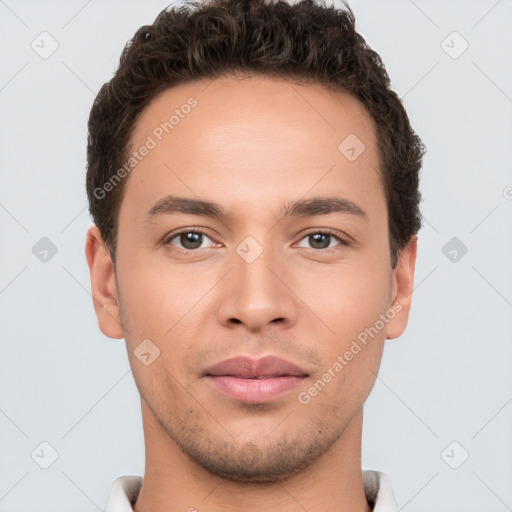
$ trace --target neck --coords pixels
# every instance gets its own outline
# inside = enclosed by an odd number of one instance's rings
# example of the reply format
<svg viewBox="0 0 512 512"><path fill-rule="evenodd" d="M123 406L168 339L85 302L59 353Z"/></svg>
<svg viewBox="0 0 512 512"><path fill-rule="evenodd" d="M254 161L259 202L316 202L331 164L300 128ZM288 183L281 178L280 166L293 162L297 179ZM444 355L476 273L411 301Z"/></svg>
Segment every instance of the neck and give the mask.
<svg viewBox="0 0 512 512"><path fill-rule="evenodd" d="M332 447L323 455L302 471L290 476L286 481L267 483L243 483L231 481L210 473L181 451L169 437L149 409L142 399L142 413L145 439L146 457L145 471L142 486L133 512L147 512L158 510L173 512L193 511L223 512L227 509L248 512L258 512L263 509L268 512L329 511L371 512L364 493L360 454L363 410L358 412Z"/></svg>

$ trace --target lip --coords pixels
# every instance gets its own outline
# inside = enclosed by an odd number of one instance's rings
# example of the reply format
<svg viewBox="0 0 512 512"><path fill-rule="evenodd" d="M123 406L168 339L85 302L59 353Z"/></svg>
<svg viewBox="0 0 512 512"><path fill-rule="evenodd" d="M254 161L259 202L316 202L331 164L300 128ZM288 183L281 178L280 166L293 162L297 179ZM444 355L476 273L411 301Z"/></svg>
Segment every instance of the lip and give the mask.
<svg viewBox="0 0 512 512"><path fill-rule="evenodd" d="M215 388L231 398L247 402L260 403L268 402L278 398L298 385L309 376L304 370L292 363L276 356L267 356L257 359L253 359L246 357L237 357L223 361L205 370L204 376Z"/></svg>

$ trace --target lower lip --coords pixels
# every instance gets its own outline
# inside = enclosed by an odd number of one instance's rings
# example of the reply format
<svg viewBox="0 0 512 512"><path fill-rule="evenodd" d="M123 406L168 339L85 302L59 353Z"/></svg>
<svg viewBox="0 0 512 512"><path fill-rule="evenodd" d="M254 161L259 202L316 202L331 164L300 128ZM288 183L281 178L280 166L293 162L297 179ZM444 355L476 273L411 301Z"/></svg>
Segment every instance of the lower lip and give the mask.
<svg viewBox="0 0 512 512"><path fill-rule="evenodd" d="M233 376L214 376L208 375L207 379L214 386L223 393L232 398L246 402L263 403L276 399L288 391L294 388L303 381L306 377L288 376L259 379L238 378Z"/></svg>

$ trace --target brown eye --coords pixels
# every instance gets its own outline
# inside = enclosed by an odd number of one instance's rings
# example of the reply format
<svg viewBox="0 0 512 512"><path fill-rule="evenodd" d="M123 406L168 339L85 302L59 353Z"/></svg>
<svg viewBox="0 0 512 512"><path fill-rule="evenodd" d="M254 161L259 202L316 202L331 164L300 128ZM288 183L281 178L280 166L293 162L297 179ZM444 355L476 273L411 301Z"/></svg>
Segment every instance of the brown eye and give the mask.
<svg viewBox="0 0 512 512"><path fill-rule="evenodd" d="M333 248L340 245L349 245L346 241L340 237L330 232L320 231L315 232L311 232L305 236L302 240L306 240L310 248L318 250L329 249ZM301 247L306 247L302 245Z"/></svg>
<svg viewBox="0 0 512 512"><path fill-rule="evenodd" d="M332 235L320 233L316 233L316 234L309 235L309 241L312 247L316 249L321 249L328 248L330 244L331 236Z"/></svg>
<svg viewBox="0 0 512 512"><path fill-rule="evenodd" d="M178 233L175 233L164 241L164 245L175 246L179 249L195 251L194 250L200 249L205 239L212 240L204 232L196 230L185 230Z"/></svg>
<svg viewBox="0 0 512 512"><path fill-rule="evenodd" d="M203 235L199 233L192 232L188 233L183 233L179 235L179 240L182 245L185 249L196 249L200 247L202 243L202 239Z"/></svg>

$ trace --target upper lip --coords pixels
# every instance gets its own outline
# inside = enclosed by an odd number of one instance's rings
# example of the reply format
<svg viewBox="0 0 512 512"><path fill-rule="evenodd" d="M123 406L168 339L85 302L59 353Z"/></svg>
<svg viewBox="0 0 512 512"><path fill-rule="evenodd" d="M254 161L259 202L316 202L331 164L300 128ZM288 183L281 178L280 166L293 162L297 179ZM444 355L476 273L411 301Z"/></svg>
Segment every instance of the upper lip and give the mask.
<svg viewBox="0 0 512 512"><path fill-rule="evenodd" d="M273 377L286 376L307 376L308 374L298 366L286 360L279 357L269 355L258 359L254 359L247 357L237 357L225 360L206 369L205 375L218 376L233 376L243 378Z"/></svg>

